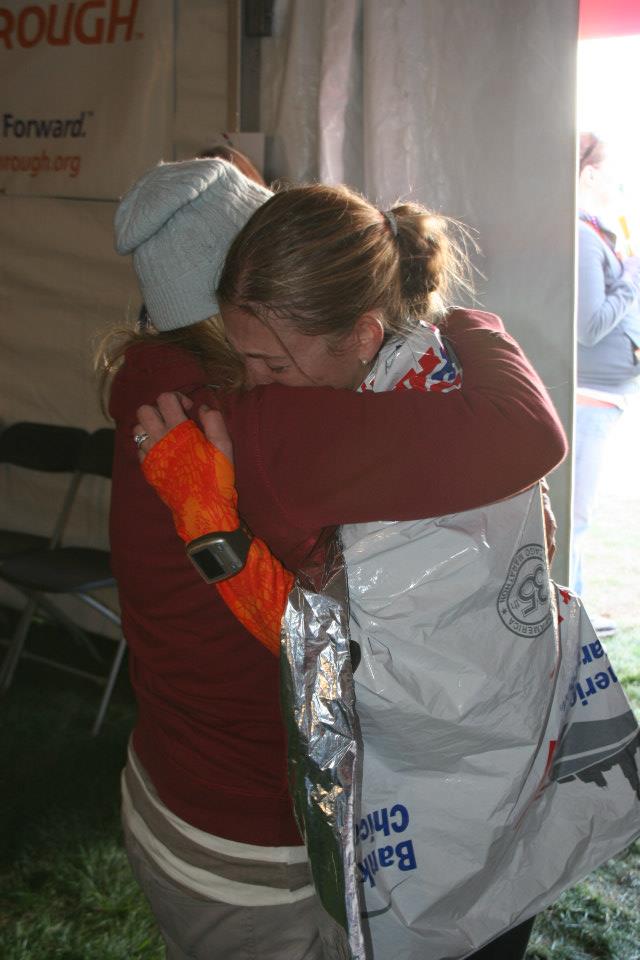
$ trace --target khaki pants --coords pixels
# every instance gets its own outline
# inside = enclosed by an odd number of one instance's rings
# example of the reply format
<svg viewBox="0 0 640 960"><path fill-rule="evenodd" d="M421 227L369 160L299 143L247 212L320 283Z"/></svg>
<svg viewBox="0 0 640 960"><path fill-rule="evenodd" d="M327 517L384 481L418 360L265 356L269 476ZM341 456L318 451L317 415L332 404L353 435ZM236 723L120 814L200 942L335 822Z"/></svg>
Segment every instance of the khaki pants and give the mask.
<svg viewBox="0 0 640 960"><path fill-rule="evenodd" d="M284 960L323 960L323 953L315 918L315 899L311 898L289 905L270 907L242 907L191 897L163 876L157 875L135 839L125 831L125 846L134 875L149 902L166 945L166 960ZM506 933L469 957L469 960L520 960L524 957L534 918Z"/></svg>
<svg viewBox="0 0 640 960"><path fill-rule="evenodd" d="M134 838L126 834L125 845L133 873L151 907L165 943L167 960L274 960L322 960L323 954L315 917L315 899L311 898L288 905L252 907L236 906L192 897L163 876L157 874Z"/></svg>

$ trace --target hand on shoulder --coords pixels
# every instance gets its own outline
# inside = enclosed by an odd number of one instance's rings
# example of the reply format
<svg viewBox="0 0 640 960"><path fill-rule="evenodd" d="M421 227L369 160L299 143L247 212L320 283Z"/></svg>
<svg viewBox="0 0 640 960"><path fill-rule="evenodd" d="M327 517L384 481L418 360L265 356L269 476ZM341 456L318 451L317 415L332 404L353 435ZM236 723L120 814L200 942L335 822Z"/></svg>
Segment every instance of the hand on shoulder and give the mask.
<svg viewBox="0 0 640 960"><path fill-rule="evenodd" d="M155 405L145 404L139 407L137 411L138 420L133 429L134 440L138 447L140 463L152 448L175 428L189 419L188 415L193 409L194 404L190 398L179 392L166 392L158 396ZM233 446L221 413L203 403L197 412L206 438L233 464Z"/></svg>

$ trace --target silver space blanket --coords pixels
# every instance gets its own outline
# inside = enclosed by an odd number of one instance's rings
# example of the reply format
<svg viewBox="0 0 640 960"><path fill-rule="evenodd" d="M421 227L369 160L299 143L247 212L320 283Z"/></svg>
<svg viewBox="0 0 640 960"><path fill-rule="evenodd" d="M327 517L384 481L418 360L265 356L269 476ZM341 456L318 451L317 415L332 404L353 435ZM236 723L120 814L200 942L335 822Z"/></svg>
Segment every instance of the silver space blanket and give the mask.
<svg viewBox="0 0 640 960"><path fill-rule="evenodd" d="M283 622L282 697L289 738L291 788L309 854L315 888L322 907L322 932L327 960L460 960L554 901L562 891L629 844L640 832L640 738L637 724L615 672L577 597L549 581L540 492L537 486L506 501L476 510L430 520L349 525L319 550L293 588ZM388 345L375 372L374 389L391 389L411 370L418 371L432 332L425 331L406 346Z"/></svg>

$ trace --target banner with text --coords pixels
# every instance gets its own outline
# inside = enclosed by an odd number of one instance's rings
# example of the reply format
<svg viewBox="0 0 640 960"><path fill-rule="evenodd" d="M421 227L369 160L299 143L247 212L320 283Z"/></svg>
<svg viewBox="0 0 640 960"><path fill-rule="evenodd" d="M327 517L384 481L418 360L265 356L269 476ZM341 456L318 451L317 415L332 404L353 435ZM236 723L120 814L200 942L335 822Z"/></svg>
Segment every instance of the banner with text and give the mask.
<svg viewBox="0 0 640 960"><path fill-rule="evenodd" d="M146 168L160 159L171 159L171 134L174 103L174 0L97 0L29 3L0 1L0 192L17 195L102 199L117 199Z"/></svg>

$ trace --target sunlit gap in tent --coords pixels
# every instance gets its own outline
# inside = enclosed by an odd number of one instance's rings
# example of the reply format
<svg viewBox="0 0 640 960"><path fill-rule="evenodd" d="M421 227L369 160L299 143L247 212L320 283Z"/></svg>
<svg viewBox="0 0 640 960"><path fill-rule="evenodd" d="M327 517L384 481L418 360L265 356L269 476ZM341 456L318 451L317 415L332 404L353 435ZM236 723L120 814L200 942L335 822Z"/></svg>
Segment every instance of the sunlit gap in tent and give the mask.
<svg viewBox="0 0 640 960"><path fill-rule="evenodd" d="M640 256L640 125L637 120L637 100L640 89L640 4L635 0L580 0L580 39L578 49L577 132L594 132L606 145L606 155L616 187L606 225L617 235L617 252L621 257ZM627 407L617 426L605 457L597 510L584 552L585 570L584 599L592 618L612 618L618 629L615 640L629 655L640 646L640 607L637 602L636 586L640 570L640 443L640 395L625 397Z"/></svg>
<svg viewBox="0 0 640 960"><path fill-rule="evenodd" d="M640 124L637 118L637 100L640 89L640 29L635 35L580 40L578 52L578 131L594 131L606 143L609 156L613 163L620 192L613 229L619 234L623 253L640 255Z"/></svg>

